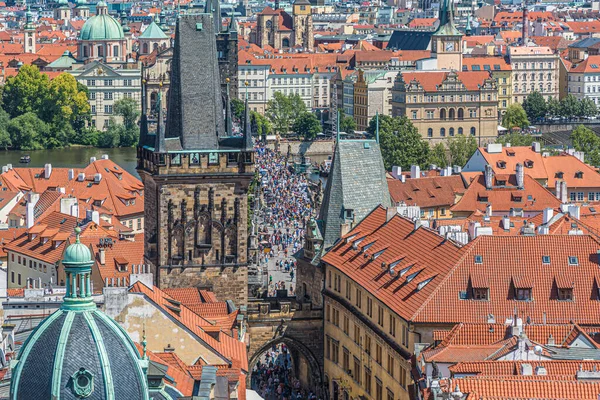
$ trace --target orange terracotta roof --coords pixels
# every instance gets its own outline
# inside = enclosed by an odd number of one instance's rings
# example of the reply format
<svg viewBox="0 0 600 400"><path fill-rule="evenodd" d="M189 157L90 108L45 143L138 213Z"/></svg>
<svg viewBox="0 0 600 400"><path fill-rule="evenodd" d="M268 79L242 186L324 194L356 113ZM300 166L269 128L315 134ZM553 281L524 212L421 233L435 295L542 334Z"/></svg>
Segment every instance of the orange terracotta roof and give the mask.
<svg viewBox="0 0 600 400"><path fill-rule="evenodd" d="M175 300L156 287L149 288L140 282L136 282L130 290L132 293L141 293L150 299L173 318L185 326L197 336L210 348L227 360L239 362L243 370L248 371L248 358L245 344L222 331L218 335L216 339L204 331L203 326L210 326L210 322L206 321L183 304L179 305L179 312L175 312L172 308L172 303L168 300Z"/></svg>
<svg viewBox="0 0 600 400"><path fill-rule="evenodd" d="M419 71L421 72L402 72L403 79L407 84L414 80L420 83L426 93L435 92L437 91L437 87L446 79L449 73L445 72ZM457 72L458 80L463 83L467 90L472 91L479 91L481 86L485 80L490 78L489 72L485 71L476 72L472 71L467 72Z"/></svg>
<svg viewBox="0 0 600 400"><path fill-rule="evenodd" d="M336 268L371 293L405 319L410 320L422 305L424 300L434 292L452 266L459 260L463 249L426 228L414 229L414 222L396 214L386 223L386 210L380 206L373 211L322 258L322 261ZM382 269L382 265L394 271L393 275Z"/></svg>
<svg viewBox="0 0 600 400"><path fill-rule="evenodd" d="M455 204L456 198L458 194L462 194L466 191L462 178L457 175L426 178L410 179L406 179L405 184L400 180L392 178L387 180L390 193L392 200L396 203L404 203L408 205L417 205L422 208L446 206L449 207Z"/></svg>
<svg viewBox="0 0 600 400"><path fill-rule="evenodd" d="M484 174L480 173L478 177L472 181L462 198L451 209L452 212L473 212L477 210L485 212L487 205L491 204L494 213L506 212L507 213L512 209L521 209L526 212L540 212L546 208L558 208L562 202L530 176L526 174L524 176L524 187L521 191L517 189L516 179L515 175L511 174L503 186L495 186L502 184L496 177L493 189L486 190Z"/></svg>
<svg viewBox="0 0 600 400"><path fill-rule="evenodd" d="M597 250L600 242L593 237L582 235L578 236L543 235L539 236L519 236L505 237L479 236L467 246L461 260L437 287L433 295L424 300L414 319L415 321L440 322L480 322L486 315L493 314L499 321L515 314L528 316L533 323L540 323L544 319L549 323L566 323L573 320L583 324L594 324L598 322L594 316L598 301L598 290L594 288L597 283L598 265ZM473 273L482 274L489 280L488 301L480 301L471 299L461 300L458 293L462 291L467 291L469 278ZM554 278L558 275L570 275L574 282L572 301L558 301L554 286ZM531 301L518 300L515 285L531 287ZM550 256L550 264L543 264L542 256ZM440 312L439 304L444 304L444 313ZM577 265L570 264L574 256Z"/></svg>

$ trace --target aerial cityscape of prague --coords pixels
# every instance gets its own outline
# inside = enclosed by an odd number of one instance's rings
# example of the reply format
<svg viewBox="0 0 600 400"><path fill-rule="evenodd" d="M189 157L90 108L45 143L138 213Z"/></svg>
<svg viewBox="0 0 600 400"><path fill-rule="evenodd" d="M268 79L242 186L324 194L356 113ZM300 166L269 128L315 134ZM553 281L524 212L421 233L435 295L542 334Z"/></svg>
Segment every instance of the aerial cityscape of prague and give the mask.
<svg viewBox="0 0 600 400"><path fill-rule="evenodd" d="M600 0L98 0L0 0L0 400L599 400L600 392Z"/></svg>

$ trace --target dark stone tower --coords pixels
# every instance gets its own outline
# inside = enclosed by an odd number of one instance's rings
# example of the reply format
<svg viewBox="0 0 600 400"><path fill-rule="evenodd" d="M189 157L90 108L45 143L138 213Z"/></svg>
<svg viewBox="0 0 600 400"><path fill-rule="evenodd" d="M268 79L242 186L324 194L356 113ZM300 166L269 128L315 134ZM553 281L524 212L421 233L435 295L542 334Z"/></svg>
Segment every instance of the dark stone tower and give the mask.
<svg viewBox="0 0 600 400"><path fill-rule="evenodd" d="M229 94L230 98L238 98L238 39L237 24L232 14L227 27L224 27L220 7L220 0L206 0L205 9L205 13L212 13L215 27L219 68L221 77L221 87L224 93L227 90L226 79L230 79Z"/></svg>
<svg viewBox="0 0 600 400"><path fill-rule="evenodd" d="M191 286L211 288L221 300L231 299L240 304L247 303L247 252L248 244L247 195L249 185L254 175L254 156L251 137L231 137L227 129L230 125L224 116L214 19L211 14L184 15L178 19L174 46L166 124L161 111L158 117L156 134L152 134L143 126L138 149L138 171L144 183L146 228L145 258L154 269L159 287L176 287ZM143 125L147 118L143 115L141 120Z"/></svg>

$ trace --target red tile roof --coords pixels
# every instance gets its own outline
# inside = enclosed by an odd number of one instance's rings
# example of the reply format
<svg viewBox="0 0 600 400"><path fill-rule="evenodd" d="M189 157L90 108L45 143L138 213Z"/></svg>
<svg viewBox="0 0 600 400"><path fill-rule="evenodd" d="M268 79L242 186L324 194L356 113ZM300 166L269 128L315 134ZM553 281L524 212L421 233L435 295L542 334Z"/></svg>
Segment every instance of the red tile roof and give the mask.
<svg viewBox="0 0 600 400"><path fill-rule="evenodd" d="M466 189L462 179L459 175L453 175L451 176L441 176L428 178L408 179L404 183L400 180L392 178L388 178L388 186L393 202L398 203L403 202L408 205L417 205L422 208L448 206L447 207L454 205L457 195L464 193Z"/></svg>
<svg viewBox="0 0 600 400"><path fill-rule="evenodd" d="M481 212L485 212L487 204L491 204L494 213L506 212L507 213L512 209L522 209L526 212L540 212L546 208L555 208L560 207L561 201L530 176L526 174L524 176L524 189L518 190L516 186L516 179L515 175L510 175L504 187L496 186L489 190L486 189L484 174L480 173L471 183L464 195L451 209L452 212L471 212L478 210ZM496 176L494 185L498 185L498 176Z"/></svg>
<svg viewBox="0 0 600 400"><path fill-rule="evenodd" d="M425 71L421 71L417 72L402 72L403 79L407 84L414 80L420 83L426 93L437 92L437 89L448 76L449 72ZM479 91L485 80L490 78L489 72L485 71L476 72L472 71L467 72L457 72L458 80L465 86L466 90L473 91Z"/></svg>

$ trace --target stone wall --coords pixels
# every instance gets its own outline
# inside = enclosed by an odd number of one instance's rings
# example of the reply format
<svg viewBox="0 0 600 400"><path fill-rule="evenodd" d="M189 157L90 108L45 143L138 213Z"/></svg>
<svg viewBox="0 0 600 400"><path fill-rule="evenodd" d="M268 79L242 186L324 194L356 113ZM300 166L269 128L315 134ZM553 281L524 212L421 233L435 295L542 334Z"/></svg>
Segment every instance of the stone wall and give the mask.
<svg viewBox="0 0 600 400"><path fill-rule="evenodd" d="M296 292L298 301L311 301L313 308L322 308L323 304L322 293L324 278L322 269L311 264L310 261L303 258L297 258L297 279Z"/></svg>
<svg viewBox="0 0 600 400"><path fill-rule="evenodd" d="M233 300L237 306L247 304L248 300L248 268L244 266L242 267L209 267L161 268L159 276L159 287L197 287L213 291L219 300L224 301L229 300Z"/></svg>
<svg viewBox="0 0 600 400"><path fill-rule="evenodd" d="M290 140L281 140L279 143L279 149L282 154L287 154L289 148L292 155L310 156L328 156L333 154L333 150L335 143L333 139L329 139L327 140L308 141ZM277 143L273 141L267 142L267 147L273 150L277 147Z"/></svg>

